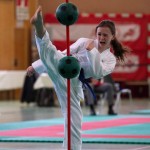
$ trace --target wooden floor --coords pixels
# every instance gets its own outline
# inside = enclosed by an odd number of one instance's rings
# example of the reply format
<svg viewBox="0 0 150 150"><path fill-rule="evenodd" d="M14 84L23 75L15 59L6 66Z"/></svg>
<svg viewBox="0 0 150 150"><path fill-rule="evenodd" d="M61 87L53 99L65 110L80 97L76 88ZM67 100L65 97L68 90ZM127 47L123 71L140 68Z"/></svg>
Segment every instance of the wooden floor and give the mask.
<svg viewBox="0 0 150 150"><path fill-rule="evenodd" d="M34 104L27 105L25 104L22 105L19 101L20 100L12 100L14 101L8 100L1 100L0 103L0 123L16 122L21 121L25 121L43 119L47 119L51 118L62 117L60 107L38 107ZM0 150L63 150L62 145L61 143L28 143L22 142L24 143L18 142L0 142ZM94 144L83 144L83 149L81 150L150 150L150 145L146 145L126 144L96 144L92 143ZM123 99L120 105L118 114L129 114L131 111L141 109L150 109L150 100L148 99L134 99L131 106L128 99ZM105 105L103 109L104 110L100 110L100 106L99 105L96 107L97 113L100 116L107 113L107 106ZM83 115L89 115L89 109L87 106L83 105L82 109L83 111Z"/></svg>

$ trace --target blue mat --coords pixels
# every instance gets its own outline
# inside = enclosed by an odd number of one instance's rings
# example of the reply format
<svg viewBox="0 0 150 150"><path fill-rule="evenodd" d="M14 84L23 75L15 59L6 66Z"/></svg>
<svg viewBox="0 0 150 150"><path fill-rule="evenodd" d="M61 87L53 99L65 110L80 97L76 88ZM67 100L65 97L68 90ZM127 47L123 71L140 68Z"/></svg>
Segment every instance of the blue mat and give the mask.
<svg viewBox="0 0 150 150"><path fill-rule="evenodd" d="M136 110L129 113L133 114L146 115L150 115L150 109L146 109L144 110Z"/></svg>
<svg viewBox="0 0 150 150"><path fill-rule="evenodd" d="M88 116L83 118L83 125L82 129L83 129L82 137L83 143L102 143L135 144L150 144L150 129L149 131L150 123L150 117L142 115L119 115L115 116ZM59 118L55 119L40 120L32 121L28 121L9 123L4 123L0 124L0 142L62 142L63 140L63 120L62 118Z"/></svg>

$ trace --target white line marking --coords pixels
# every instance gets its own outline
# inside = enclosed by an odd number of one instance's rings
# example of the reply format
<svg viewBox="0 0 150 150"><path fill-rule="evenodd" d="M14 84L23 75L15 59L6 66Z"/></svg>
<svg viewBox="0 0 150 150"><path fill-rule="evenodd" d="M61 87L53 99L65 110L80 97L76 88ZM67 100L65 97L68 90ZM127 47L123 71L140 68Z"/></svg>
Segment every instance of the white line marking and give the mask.
<svg viewBox="0 0 150 150"><path fill-rule="evenodd" d="M150 146L145 146L143 147L131 149L127 149L130 150L142 150L143 149L144 150L146 148L150 148Z"/></svg>

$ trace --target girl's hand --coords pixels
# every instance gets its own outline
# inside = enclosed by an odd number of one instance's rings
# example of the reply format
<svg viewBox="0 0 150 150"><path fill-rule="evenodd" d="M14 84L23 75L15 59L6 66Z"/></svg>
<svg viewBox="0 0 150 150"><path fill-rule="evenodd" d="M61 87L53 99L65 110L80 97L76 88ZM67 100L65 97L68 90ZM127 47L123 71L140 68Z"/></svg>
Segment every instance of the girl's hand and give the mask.
<svg viewBox="0 0 150 150"><path fill-rule="evenodd" d="M89 52L90 51L95 47L94 42L94 40L88 40L86 44L86 48Z"/></svg>
<svg viewBox="0 0 150 150"><path fill-rule="evenodd" d="M27 74L29 77L33 75L35 72L34 68L31 66L30 65L27 69Z"/></svg>

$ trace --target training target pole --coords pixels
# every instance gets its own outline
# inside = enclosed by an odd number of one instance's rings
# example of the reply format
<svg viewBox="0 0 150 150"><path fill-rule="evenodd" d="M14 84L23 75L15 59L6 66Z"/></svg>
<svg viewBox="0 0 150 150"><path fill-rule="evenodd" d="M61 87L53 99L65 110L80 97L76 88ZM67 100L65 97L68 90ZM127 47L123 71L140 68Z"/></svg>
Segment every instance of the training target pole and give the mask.
<svg viewBox="0 0 150 150"><path fill-rule="evenodd" d="M68 104L67 108L68 112L67 110L68 120L68 150L72 149L71 148L71 109L70 94L70 79L67 79L67 106ZM69 26L66 26L67 38L67 56L70 56L69 41Z"/></svg>
<svg viewBox="0 0 150 150"><path fill-rule="evenodd" d="M68 150L71 150L71 110L70 95L70 79L67 79L67 106L68 104L67 108L67 112L68 120L67 119L68 123L68 133L67 131L68 135ZM66 33L67 47L67 56L70 56L70 44L69 46L70 42L69 31L69 26L66 26ZM66 0L66 3L68 3L68 0Z"/></svg>

